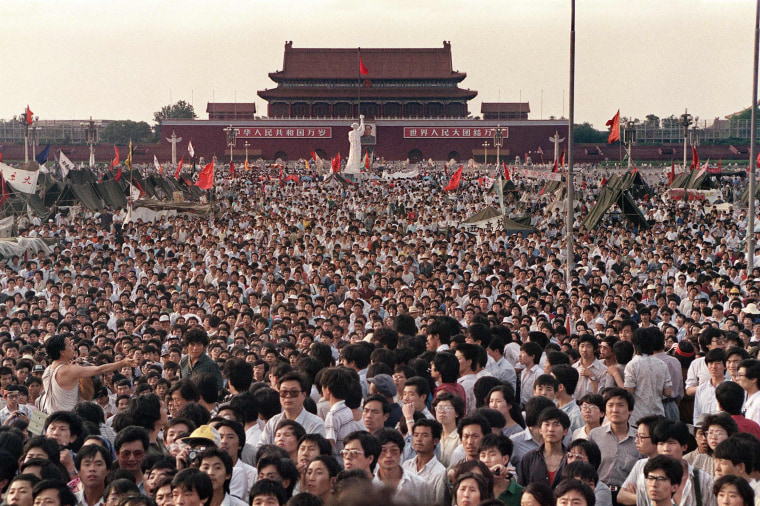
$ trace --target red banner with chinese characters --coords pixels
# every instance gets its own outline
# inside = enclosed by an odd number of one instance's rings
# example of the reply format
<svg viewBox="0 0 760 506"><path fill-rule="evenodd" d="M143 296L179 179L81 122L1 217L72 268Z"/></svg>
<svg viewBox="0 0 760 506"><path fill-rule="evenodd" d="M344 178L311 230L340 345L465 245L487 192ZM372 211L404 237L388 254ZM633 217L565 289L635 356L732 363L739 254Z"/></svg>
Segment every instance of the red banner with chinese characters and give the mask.
<svg viewBox="0 0 760 506"><path fill-rule="evenodd" d="M444 139L455 138L494 138L496 127L479 127L475 128L467 127L447 127L404 127L404 138L440 138ZM508 127L501 127L505 139L509 137L509 131Z"/></svg>
<svg viewBox="0 0 760 506"><path fill-rule="evenodd" d="M278 127L247 127L235 128L237 138L271 138L284 139L291 138L295 139L306 138L332 138L332 127Z"/></svg>

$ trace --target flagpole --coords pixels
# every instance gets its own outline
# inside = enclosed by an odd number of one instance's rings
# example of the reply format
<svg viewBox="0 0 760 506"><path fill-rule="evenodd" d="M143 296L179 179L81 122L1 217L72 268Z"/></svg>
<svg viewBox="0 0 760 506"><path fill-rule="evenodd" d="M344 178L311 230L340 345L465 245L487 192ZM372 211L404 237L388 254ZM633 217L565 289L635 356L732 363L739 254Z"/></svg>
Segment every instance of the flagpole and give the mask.
<svg viewBox="0 0 760 506"><path fill-rule="evenodd" d="M760 0L758 0L756 7L753 68L753 79L751 121L750 147L749 160L749 181L748 218L748 259L747 268L748 276L751 276L754 268L754 262L755 240L754 234L755 222L755 184L756 170L755 149L757 131L756 120L758 76L758 45L760 41Z"/></svg>
<svg viewBox="0 0 760 506"><path fill-rule="evenodd" d="M570 66L569 99L568 140L568 169L566 174L567 180L567 205L566 228L566 247L567 253L566 276L566 281L568 293L570 289L571 273L574 268L573 239L573 223L574 219L573 194L573 148L574 96L575 52L575 0L571 0L571 20L570 43Z"/></svg>
<svg viewBox="0 0 760 506"><path fill-rule="evenodd" d="M361 102L361 65L360 46L357 49L358 66L357 64L358 71L357 94L357 116L361 117L361 112L360 108Z"/></svg>

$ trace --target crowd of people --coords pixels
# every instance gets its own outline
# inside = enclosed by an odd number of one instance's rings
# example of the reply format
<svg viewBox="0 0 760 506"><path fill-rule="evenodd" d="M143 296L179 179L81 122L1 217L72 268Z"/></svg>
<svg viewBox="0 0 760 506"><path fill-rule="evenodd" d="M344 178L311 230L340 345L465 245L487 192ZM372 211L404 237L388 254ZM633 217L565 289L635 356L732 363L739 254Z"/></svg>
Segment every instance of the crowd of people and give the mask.
<svg viewBox="0 0 760 506"><path fill-rule="evenodd" d="M51 253L0 259L0 488L7 506L234 506L352 504L559 506L752 506L760 503L760 307L760 268L747 269L745 208L706 209L700 202L660 200L666 179L662 170L645 173L652 190L637 201L651 227L633 226L613 212L593 231L581 225L609 171L587 167L579 178L572 272L567 280L563 209L524 181L505 197L509 216L528 216L535 231L511 235L499 229L464 230L459 224L486 205L500 205L470 173L455 192L443 192L449 176L432 169L414 179L326 184L319 178L284 184L265 169L219 177L208 198L214 208L209 218L179 214L148 223L108 210L97 213L77 209L20 223L21 236L57 239Z"/></svg>

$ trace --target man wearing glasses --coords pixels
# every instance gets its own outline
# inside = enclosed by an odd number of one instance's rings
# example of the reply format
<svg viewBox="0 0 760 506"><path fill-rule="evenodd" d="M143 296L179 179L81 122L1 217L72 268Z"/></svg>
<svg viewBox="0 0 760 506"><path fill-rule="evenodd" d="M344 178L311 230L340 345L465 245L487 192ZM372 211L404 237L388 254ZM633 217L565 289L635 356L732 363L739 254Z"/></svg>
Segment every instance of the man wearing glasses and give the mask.
<svg viewBox="0 0 760 506"><path fill-rule="evenodd" d="M140 493L145 494L143 477L142 463L149 445L149 436L147 432L144 428L135 426L129 426L119 432L114 442L114 446L120 470L128 471L133 474L135 478L135 482L138 486Z"/></svg>
<svg viewBox="0 0 760 506"><path fill-rule="evenodd" d="M288 372L281 377L279 383L279 393L282 412L270 418L263 429L259 444L273 444L275 429L282 419L294 420L304 428L307 434L318 434L325 436L325 423L320 417L309 412L304 407L304 402L306 397L311 390L311 384L302 373L294 372Z"/></svg>
<svg viewBox="0 0 760 506"><path fill-rule="evenodd" d="M382 450L379 440L367 431L356 431L347 435L344 440L344 447L339 453L344 463L345 470L359 469L365 472L368 478L374 477L374 471Z"/></svg>
<svg viewBox="0 0 760 506"><path fill-rule="evenodd" d="M644 467L644 474L646 485L646 494L652 506L671 506L674 502L674 497L680 488L682 480L683 474L681 463L674 458L663 455L659 455L650 459ZM709 502L709 498L705 499Z"/></svg>

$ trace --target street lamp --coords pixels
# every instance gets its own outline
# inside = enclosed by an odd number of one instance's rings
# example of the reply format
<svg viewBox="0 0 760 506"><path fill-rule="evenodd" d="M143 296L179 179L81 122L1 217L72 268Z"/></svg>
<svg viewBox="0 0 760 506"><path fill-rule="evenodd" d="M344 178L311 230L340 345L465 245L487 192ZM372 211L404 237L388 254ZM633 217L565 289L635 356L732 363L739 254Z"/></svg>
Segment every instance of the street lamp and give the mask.
<svg viewBox="0 0 760 506"><path fill-rule="evenodd" d="M244 144L245 150L245 161L247 165L248 163L248 149L250 145L248 141L247 140Z"/></svg>
<svg viewBox="0 0 760 506"><path fill-rule="evenodd" d="M98 127L100 126L100 122L94 122L91 116L88 122L80 122L80 126L84 127L86 138L86 142L89 146L89 166L93 167L95 162L94 151L94 145L99 143L99 134Z"/></svg>
<svg viewBox="0 0 760 506"><path fill-rule="evenodd" d="M687 154L688 131L693 119L692 115L688 114L688 110L686 109L684 114L680 116L681 120L681 124L684 129L684 142L683 161L683 165L684 169L686 168Z"/></svg>
<svg viewBox="0 0 760 506"><path fill-rule="evenodd" d="M489 143L487 141L482 144L482 145L484 148L484 163L487 167L487 148L489 147Z"/></svg>
<svg viewBox="0 0 760 506"><path fill-rule="evenodd" d="M226 133L227 144L230 149L230 162L232 165L233 159L233 150L236 144L236 140L237 132L235 128L234 129L231 124L229 127L224 129Z"/></svg>
<svg viewBox="0 0 760 506"><path fill-rule="evenodd" d="M498 171L498 165L500 162L500 149L503 144L504 136L503 129L501 129L500 125L497 125L494 135L494 145L497 151L497 158L496 162L497 166Z"/></svg>
<svg viewBox="0 0 760 506"><path fill-rule="evenodd" d="M636 133L635 128L636 120L627 120L625 127L625 133L626 141L628 145L628 168L630 171L632 164L632 145L634 144L635 140Z"/></svg>
<svg viewBox="0 0 760 506"><path fill-rule="evenodd" d="M24 145L25 163L29 161L29 127L32 125L36 126L38 120L38 116L28 117L29 112L26 108L20 115L14 116L14 120L22 124L24 128Z"/></svg>

